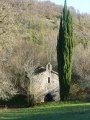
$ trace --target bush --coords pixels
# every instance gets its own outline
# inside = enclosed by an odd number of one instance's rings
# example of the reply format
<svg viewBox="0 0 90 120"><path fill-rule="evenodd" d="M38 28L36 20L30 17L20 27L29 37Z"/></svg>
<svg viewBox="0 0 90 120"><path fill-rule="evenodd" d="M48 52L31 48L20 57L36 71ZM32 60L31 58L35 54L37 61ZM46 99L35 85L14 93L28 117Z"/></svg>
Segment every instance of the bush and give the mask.
<svg viewBox="0 0 90 120"><path fill-rule="evenodd" d="M19 94L10 99L7 103L8 107L26 107L28 104L27 100L27 96Z"/></svg>
<svg viewBox="0 0 90 120"><path fill-rule="evenodd" d="M34 95L32 93L29 98L30 98L29 105L30 106L32 107L35 106L35 102Z"/></svg>

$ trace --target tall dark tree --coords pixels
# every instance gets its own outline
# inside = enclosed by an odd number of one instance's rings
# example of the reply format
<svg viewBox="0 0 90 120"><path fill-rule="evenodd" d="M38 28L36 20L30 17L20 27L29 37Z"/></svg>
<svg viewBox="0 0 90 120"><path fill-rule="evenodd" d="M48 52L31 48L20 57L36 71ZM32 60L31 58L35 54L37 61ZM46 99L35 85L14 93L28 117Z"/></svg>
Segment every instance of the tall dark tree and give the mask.
<svg viewBox="0 0 90 120"><path fill-rule="evenodd" d="M63 10L63 14L60 19L60 26L58 38L57 45L57 55L58 67L60 88L60 95L61 101L69 100L68 99L69 95L70 83L71 79L72 63L72 59L73 43L73 32L72 17L69 10L68 11L66 0L65 1Z"/></svg>

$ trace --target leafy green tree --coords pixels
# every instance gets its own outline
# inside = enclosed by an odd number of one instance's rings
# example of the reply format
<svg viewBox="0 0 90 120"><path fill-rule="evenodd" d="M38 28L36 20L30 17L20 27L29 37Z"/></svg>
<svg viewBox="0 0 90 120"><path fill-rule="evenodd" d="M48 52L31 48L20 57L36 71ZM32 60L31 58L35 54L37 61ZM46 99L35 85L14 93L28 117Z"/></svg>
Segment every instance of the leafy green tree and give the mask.
<svg viewBox="0 0 90 120"><path fill-rule="evenodd" d="M63 11L63 15L61 17L60 22L60 26L58 39L57 46L57 53L58 69L59 74L60 88L60 95L61 101L63 101L68 100L69 96L70 83L71 79L72 63L72 59L73 43L73 32L72 17L69 10L67 9L67 5L66 0L65 1Z"/></svg>

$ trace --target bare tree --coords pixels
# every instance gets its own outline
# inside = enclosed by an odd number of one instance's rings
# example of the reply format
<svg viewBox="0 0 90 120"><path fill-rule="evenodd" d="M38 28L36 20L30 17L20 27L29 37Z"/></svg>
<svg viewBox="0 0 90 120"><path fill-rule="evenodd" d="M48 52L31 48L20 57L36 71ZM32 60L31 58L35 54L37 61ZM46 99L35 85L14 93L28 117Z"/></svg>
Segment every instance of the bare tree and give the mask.
<svg viewBox="0 0 90 120"><path fill-rule="evenodd" d="M14 86L9 79L8 75L6 74L4 70L0 69L0 99L5 100L9 99L15 95L16 95L18 91L16 90ZM0 65L0 67L1 67L1 66ZM1 72L1 70L2 70L2 71Z"/></svg>
<svg viewBox="0 0 90 120"><path fill-rule="evenodd" d="M82 86L87 87L85 86L89 86L90 87L89 85L90 81L90 51L89 42L86 48L83 48L85 47L81 44L77 45L75 49L74 48L73 61L73 74L77 76L76 79L78 79Z"/></svg>

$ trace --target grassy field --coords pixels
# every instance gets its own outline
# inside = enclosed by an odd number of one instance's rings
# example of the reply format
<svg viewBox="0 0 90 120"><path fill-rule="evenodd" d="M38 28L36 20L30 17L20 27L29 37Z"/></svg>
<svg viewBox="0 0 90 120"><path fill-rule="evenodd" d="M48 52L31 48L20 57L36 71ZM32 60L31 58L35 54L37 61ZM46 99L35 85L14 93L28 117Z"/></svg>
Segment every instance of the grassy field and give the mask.
<svg viewBox="0 0 90 120"><path fill-rule="evenodd" d="M54 104L45 105L38 107L31 108L15 109L0 109L0 120L90 120L90 103L74 104L61 104L57 103L56 105L56 103Z"/></svg>

